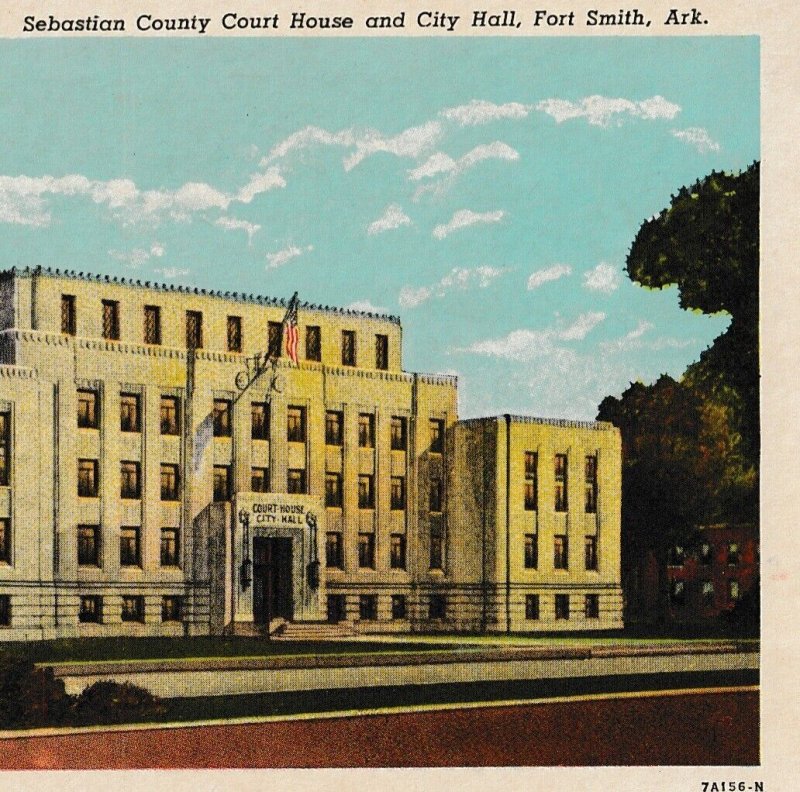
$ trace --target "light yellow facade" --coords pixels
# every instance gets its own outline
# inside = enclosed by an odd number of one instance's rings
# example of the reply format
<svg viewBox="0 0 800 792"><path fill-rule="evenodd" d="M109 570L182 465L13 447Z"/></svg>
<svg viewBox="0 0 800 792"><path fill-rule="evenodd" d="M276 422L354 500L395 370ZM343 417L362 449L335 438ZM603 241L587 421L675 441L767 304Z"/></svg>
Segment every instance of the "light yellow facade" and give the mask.
<svg viewBox="0 0 800 792"><path fill-rule="evenodd" d="M546 599L556 583L576 601L587 592L601 594L601 617L584 622L571 609L568 628L619 627L619 437L604 424L572 428L514 420L511 433L511 489L519 475L520 450L536 442L540 455L542 504L548 496L544 456L567 448L571 464L587 449L599 449L598 515L537 513L541 542L564 522L571 540L567 574L519 569L519 535L532 516L511 503L509 528L505 525L503 420L457 422L457 383L454 377L406 373L402 369L401 326L396 318L303 304L298 309L299 364L280 357L254 377L254 357L268 350L269 328L282 322L288 306L280 301L43 270L10 271L0 276L0 408L7 422L7 482L0 482L0 512L6 544L0 563L0 640L99 635L170 635L220 633L281 615L291 621L330 619L357 622L362 631L450 629L529 630L550 627ZM600 569L581 573L577 537L597 531ZM539 622L524 619L524 592L542 591ZM512 599L506 605L505 536L510 537ZM269 514L296 515L279 526L266 520ZM569 487L582 487L577 471Z"/></svg>

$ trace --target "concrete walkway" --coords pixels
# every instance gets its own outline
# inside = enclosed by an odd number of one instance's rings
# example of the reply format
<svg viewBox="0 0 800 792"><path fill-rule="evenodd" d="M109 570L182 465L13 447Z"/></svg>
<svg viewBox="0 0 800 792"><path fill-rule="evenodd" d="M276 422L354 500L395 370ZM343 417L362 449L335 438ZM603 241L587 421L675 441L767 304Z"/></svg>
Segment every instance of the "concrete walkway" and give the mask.
<svg viewBox="0 0 800 792"><path fill-rule="evenodd" d="M233 695L401 685L417 685L485 681L530 680L615 675L759 669L759 656L754 647L733 642L703 644L605 645L585 648L509 647L427 652L391 652L372 654L267 657L261 658L203 658L52 665L55 674L64 681L67 692L74 695L100 679L134 683L162 698Z"/></svg>

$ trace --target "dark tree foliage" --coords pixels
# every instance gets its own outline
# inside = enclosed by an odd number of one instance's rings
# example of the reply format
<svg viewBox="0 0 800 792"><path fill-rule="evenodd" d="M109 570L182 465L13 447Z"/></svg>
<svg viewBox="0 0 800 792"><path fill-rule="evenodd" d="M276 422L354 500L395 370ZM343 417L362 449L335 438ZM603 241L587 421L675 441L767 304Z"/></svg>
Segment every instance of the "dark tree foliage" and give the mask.
<svg viewBox="0 0 800 792"><path fill-rule="evenodd" d="M652 385L632 384L619 399L609 396L600 404L598 417L620 427L623 445L623 480L622 503L623 560L635 561L652 552L663 570L666 550L674 544L691 545L696 526L718 522L740 522L758 519L759 396L758 347L759 180L759 166L757 162L740 175L713 173L673 196L669 207L641 225L626 262L630 279L650 289L678 285L681 307L709 313L726 312L732 317L728 328L687 370L679 382L665 375Z"/></svg>
<svg viewBox="0 0 800 792"><path fill-rule="evenodd" d="M55 678L52 669L37 668L31 661L20 658L9 652L0 652L0 728L33 728L60 722L67 715L72 699L66 694L63 681Z"/></svg>

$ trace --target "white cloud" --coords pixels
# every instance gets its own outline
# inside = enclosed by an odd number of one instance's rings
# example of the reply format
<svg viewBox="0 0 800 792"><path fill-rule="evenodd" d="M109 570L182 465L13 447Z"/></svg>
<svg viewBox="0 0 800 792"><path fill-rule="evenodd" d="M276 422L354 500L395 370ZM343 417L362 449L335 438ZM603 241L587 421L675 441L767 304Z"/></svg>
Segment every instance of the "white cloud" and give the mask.
<svg viewBox="0 0 800 792"><path fill-rule="evenodd" d="M379 314L383 314L387 313L387 308L373 305L369 300L359 300L351 303L349 305L345 306L346 310L350 310L368 313Z"/></svg>
<svg viewBox="0 0 800 792"><path fill-rule="evenodd" d="M485 100L473 100L467 104L451 108L441 111L440 115L463 126L481 125L498 119L519 119L527 117L532 108L529 106L514 102L507 103L499 105Z"/></svg>
<svg viewBox="0 0 800 792"><path fill-rule="evenodd" d="M607 294L614 292L620 285L620 278L619 271L612 265L605 262L601 262L594 268L584 274L584 284L585 288Z"/></svg>
<svg viewBox="0 0 800 792"><path fill-rule="evenodd" d="M367 231L368 235L373 235L396 229L402 226L411 224L411 219L406 215L398 204L393 204L388 206L383 215L374 221L368 226Z"/></svg>
<svg viewBox="0 0 800 792"><path fill-rule="evenodd" d="M695 147L701 153L717 152L721 149L720 144L712 139L706 129L698 127L691 127L682 130L676 129L672 129L672 135L680 140Z"/></svg>
<svg viewBox="0 0 800 792"><path fill-rule="evenodd" d="M409 128L395 136L387 138L377 132L371 131L356 140L356 151L344 160L345 170L351 170L368 157L376 153L383 152L389 153L399 157L408 157L415 158L420 156L440 139L442 134L442 127L438 122L432 121L419 126Z"/></svg>
<svg viewBox="0 0 800 792"><path fill-rule="evenodd" d="M430 286L414 287L405 286L399 294L398 302L402 308L413 308L435 297L443 297L448 293L455 290L465 290L474 286L481 288L486 288L495 280L508 270L495 267L481 266L472 269L455 267L438 282Z"/></svg>
<svg viewBox="0 0 800 792"><path fill-rule="evenodd" d="M313 251L313 246L309 245L303 248L298 247L293 244L288 247L283 249L266 255L268 262L267 269L274 269L282 266L305 253Z"/></svg>
<svg viewBox="0 0 800 792"><path fill-rule="evenodd" d="M497 160L514 161L519 160L520 156L516 150L501 141L496 141L489 144L484 144L477 146L455 161L445 153L437 152L430 156L428 160L418 167L409 171L409 180L415 181L445 174L446 179L435 184L422 186L415 195L415 200L424 193L429 191L440 192L452 183L459 175L480 163L489 160Z"/></svg>
<svg viewBox="0 0 800 792"><path fill-rule="evenodd" d="M568 265L560 264L556 264L547 268L533 272L529 277L527 283L527 289L532 290L536 289L548 282L555 281L563 277L571 274L572 268Z"/></svg>
<svg viewBox="0 0 800 792"><path fill-rule="evenodd" d="M216 220L215 225L222 228L227 231L243 230L248 236L248 243L251 244L253 236L261 229L261 225L251 223L247 221L224 216Z"/></svg>
<svg viewBox="0 0 800 792"><path fill-rule="evenodd" d="M649 341L644 339L645 335L654 329L654 325L646 320L640 320L636 328L620 338L610 341L600 342L599 347L608 354L644 349L654 351L661 351L665 349L683 349L696 343L696 339L679 339L663 336Z"/></svg>
<svg viewBox="0 0 800 792"><path fill-rule="evenodd" d="M157 268L152 271L155 273L160 274L166 279L172 279L190 274L190 269L186 268L170 267L172 268Z"/></svg>
<svg viewBox="0 0 800 792"><path fill-rule="evenodd" d="M518 329L501 338L478 341L459 351L513 360L522 362L549 355L557 349L556 342L581 341L599 324L607 317L603 312L590 312L581 315L570 325L564 328L552 327L539 330Z"/></svg>
<svg viewBox="0 0 800 792"><path fill-rule="evenodd" d="M670 102L661 96L655 96L638 102L623 98L613 98L593 95L576 102L553 98L540 101L535 108L553 117L559 124L567 120L585 118L589 124L606 127L614 120L620 125L624 116L636 117L649 120L674 118L681 110L680 106Z"/></svg>
<svg viewBox="0 0 800 792"><path fill-rule="evenodd" d="M261 160L261 167L268 166L276 160L285 157L294 150L307 148L312 145L335 146L349 147L355 145L355 133L351 130L345 130L338 133L333 133L321 128L313 126L309 126L297 131L273 147L267 156Z"/></svg>
<svg viewBox="0 0 800 792"><path fill-rule="evenodd" d="M118 261L122 262L124 266L134 269L138 268L152 257L162 257L165 251L164 247L158 242L153 242L148 250L140 248L136 248L130 251L109 250L109 256Z"/></svg>
<svg viewBox="0 0 800 792"><path fill-rule="evenodd" d="M477 213L470 210L459 210L453 214L452 218L448 223L437 225L433 230L433 236L439 239L443 239L453 232L476 224L483 224L496 223L501 221L505 214L503 210L499 210L483 213Z"/></svg>
<svg viewBox="0 0 800 792"><path fill-rule="evenodd" d="M251 202L256 195L263 193L276 188L282 188L286 186L286 181L277 167L270 167L265 172L252 174L248 183L239 190L236 197L237 201L247 204Z"/></svg>

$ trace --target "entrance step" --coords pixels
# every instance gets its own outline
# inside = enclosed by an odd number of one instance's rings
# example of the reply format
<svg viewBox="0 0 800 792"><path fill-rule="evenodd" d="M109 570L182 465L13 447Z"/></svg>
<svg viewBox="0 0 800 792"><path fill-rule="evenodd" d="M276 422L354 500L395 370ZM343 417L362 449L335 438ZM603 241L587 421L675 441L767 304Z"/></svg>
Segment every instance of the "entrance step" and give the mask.
<svg viewBox="0 0 800 792"><path fill-rule="evenodd" d="M277 640L296 641L332 641L345 640L355 637L355 632L351 623L345 622L309 621L307 622L287 622L271 636Z"/></svg>

